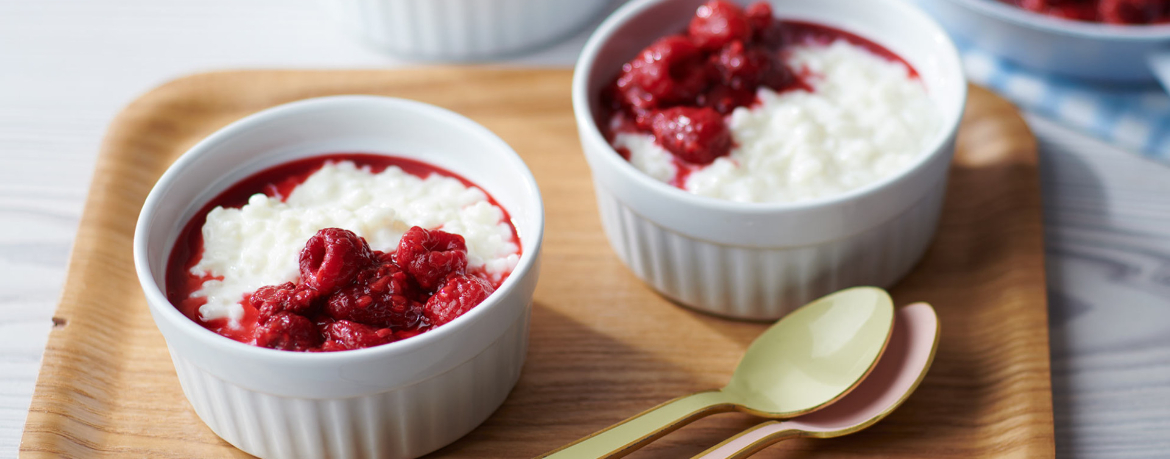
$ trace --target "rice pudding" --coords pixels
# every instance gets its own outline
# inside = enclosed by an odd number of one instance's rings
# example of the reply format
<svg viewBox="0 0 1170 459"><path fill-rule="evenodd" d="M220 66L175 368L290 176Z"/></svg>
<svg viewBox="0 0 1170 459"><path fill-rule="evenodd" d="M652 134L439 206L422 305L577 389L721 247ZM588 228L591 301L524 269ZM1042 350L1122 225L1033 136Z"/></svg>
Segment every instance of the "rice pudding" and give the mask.
<svg viewBox="0 0 1170 459"><path fill-rule="evenodd" d="M907 169L930 145L942 129L941 116L912 66L881 46L856 35L820 25L774 19L768 4L760 2L745 9L724 1L713 1L701 6L686 33L661 38L624 66L611 88L602 94L603 104L611 109L608 126L601 126L613 147L635 167L653 178L695 194L734 201L763 203L794 202L831 196L869 185Z"/></svg>
<svg viewBox="0 0 1170 459"><path fill-rule="evenodd" d="M479 187L447 171L412 160L375 155L341 154L317 157L283 164L253 175L216 197L189 223L170 258L167 284L168 298L190 318L221 335L250 344L288 350L337 350L367 347L413 336L450 321L475 306L503 282L518 262L521 248L507 213Z"/></svg>

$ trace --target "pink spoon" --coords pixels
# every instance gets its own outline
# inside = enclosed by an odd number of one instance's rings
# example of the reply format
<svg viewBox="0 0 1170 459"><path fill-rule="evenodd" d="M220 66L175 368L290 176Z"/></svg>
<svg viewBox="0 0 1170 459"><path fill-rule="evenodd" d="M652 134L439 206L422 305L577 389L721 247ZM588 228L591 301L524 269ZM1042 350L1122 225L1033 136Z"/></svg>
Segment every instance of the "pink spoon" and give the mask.
<svg viewBox="0 0 1170 459"><path fill-rule="evenodd" d="M921 382L933 360L939 337L938 319L932 307L926 303L915 303L899 309L896 313L894 326L887 349L869 376L855 389L839 401L821 410L785 421L772 421L756 425L694 457L705 459L744 458L784 439L803 437L816 438L832 438L860 431L881 420L903 403Z"/></svg>

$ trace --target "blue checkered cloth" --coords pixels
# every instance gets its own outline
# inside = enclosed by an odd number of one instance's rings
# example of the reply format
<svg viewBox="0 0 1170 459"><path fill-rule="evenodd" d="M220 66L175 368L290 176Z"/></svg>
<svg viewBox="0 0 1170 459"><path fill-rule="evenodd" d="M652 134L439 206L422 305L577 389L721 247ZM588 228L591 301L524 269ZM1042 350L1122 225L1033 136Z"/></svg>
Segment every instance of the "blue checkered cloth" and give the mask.
<svg viewBox="0 0 1170 459"><path fill-rule="evenodd" d="M1023 109L1050 118L1077 130L1159 161L1170 163L1170 96L1157 84L1132 86L1093 84L1040 73L1020 67L969 45L960 44L960 49L968 77L971 82L987 87L1007 98Z"/></svg>

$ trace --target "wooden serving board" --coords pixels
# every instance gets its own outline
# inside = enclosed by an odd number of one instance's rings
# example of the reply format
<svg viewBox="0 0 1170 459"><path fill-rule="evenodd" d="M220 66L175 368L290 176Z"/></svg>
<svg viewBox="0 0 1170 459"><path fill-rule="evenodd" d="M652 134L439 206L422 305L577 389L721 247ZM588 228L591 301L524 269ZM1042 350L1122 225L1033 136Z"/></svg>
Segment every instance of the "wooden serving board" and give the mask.
<svg viewBox="0 0 1170 459"><path fill-rule="evenodd" d="M406 97L444 106L477 120L511 144L532 168L543 194L547 215L544 261L533 307L530 350L522 378L502 408L471 434L437 453L433 457L523 458L549 451L678 395L725 385L741 354L766 325L725 320L679 308L638 281L611 252L600 226L588 169L580 149L570 102L570 71L440 68L403 71L245 71L193 75L167 84L137 99L115 119L105 139L71 259L67 281L44 357L21 447L26 457L244 457L203 425L183 396L162 337L153 324L132 266L131 243L136 217L147 193L165 168L196 141L234 120L270 106L308 97L355 93ZM984 90L972 88L938 237L920 265L891 292L898 304L925 300L935 305L941 318L942 339L932 371L906 404L884 421L858 434L834 440L791 440L769 448L756 457L1041 458L1054 456L1041 213L1035 140L1013 106ZM630 457L688 457L757 422L747 415L732 413L709 417L664 438Z"/></svg>

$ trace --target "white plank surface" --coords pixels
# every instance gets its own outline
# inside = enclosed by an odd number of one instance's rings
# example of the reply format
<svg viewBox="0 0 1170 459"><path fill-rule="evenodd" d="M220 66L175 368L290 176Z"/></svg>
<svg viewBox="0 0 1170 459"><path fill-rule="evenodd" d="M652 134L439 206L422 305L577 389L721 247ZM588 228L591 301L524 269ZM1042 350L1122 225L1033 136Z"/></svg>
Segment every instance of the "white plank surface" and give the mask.
<svg viewBox="0 0 1170 459"><path fill-rule="evenodd" d="M1058 458L1170 458L1170 167L1133 156L1039 118L1029 116L1029 122L1041 140L1053 374Z"/></svg>
<svg viewBox="0 0 1170 459"><path fill-rule="evenodd" d="M182 74L225 68L341 68L409 65L360 47L322 21L313 0L0 0L0 458L15 457L47 332L103 130L119 108L147 89ZM1170 168L1140 159L1038 119L1030 119L1042 139L1053 335L1053 364L1059 456L1071 458L1170 457ZM563 44L511 61L522 64L570 66L585 38L581 34Z"/></svg>

